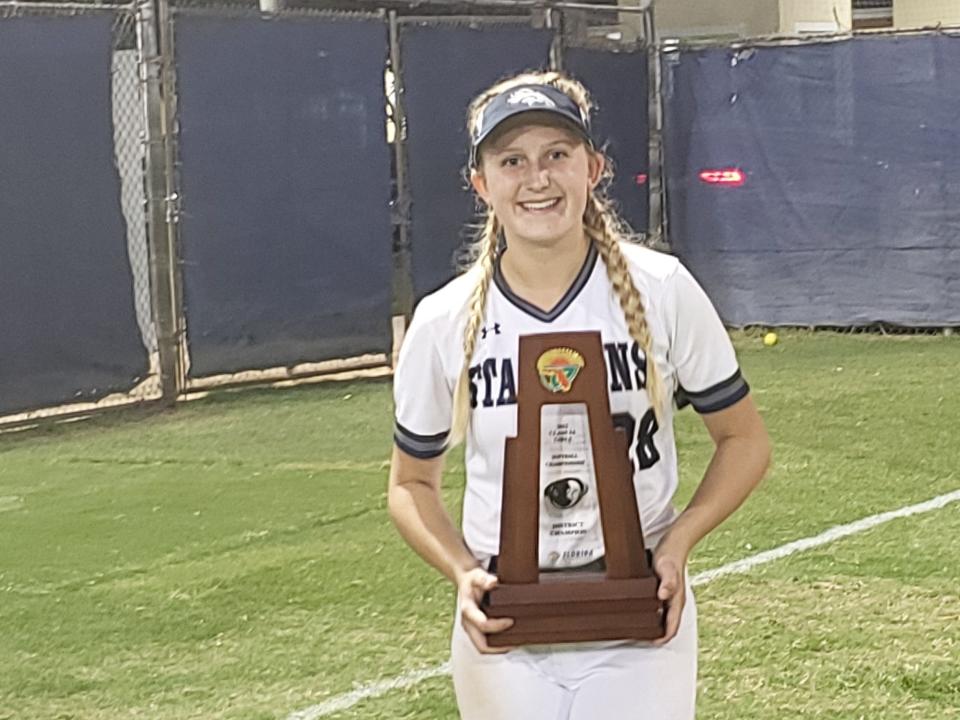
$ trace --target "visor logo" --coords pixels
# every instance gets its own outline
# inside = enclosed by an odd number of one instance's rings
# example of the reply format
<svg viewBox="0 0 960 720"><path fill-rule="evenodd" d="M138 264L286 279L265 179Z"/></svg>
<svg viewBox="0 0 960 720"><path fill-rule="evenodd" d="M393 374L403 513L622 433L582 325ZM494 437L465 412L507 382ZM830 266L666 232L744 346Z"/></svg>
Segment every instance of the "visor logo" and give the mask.
<svg viewBox="0 0 960 720"><path fill-rule="evenodd" d="M552 108L556 108L556 103L545 94L533 88L521 88L511 94L507 99L508 105L524 104L528 106L542 106Z"/></svg>

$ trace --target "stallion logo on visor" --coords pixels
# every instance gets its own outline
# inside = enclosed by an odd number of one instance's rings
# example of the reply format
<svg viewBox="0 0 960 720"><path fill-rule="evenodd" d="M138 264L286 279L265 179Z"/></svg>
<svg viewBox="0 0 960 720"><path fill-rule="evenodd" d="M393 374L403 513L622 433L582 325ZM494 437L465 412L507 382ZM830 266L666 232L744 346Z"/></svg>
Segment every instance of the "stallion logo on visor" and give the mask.
<svg viewBox="0 0 960 720"><path fill-rule="evenodd" d="M552 108L556 107L556 103L543 93L532 88L521 88L510 95L507 99L507 103L511 105L520 104L524 104L530 106L538 105Z"/></svg>

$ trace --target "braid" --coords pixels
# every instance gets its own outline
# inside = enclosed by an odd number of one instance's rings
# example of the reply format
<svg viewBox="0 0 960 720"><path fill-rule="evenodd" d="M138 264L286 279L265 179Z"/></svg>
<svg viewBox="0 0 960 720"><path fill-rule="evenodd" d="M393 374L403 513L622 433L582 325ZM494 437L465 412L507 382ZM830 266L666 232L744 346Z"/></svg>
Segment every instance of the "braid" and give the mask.
<svg viewBox="0 0 960 720"><path fill-rule="evenodd" d="M478 280L468 303L468 316L463 339L464 361L453 396L453 421L447 448L452 448L464 440L469 425L470 411L469 388L469 366L476 344L477 334L483 322L487 293L494 271L500 232L499 222L491 210L487 216L477 241L479 252L474 264L480 270Z"/></svg>
<svg viewBox="0 0 960 720"><path fill-rule="evenodd" d="M617 218L607 201L591 192L584 214L584 229L596 245L605 265L609 279L623 310L631 337L640 345L646 358L646 389L658 421L662 423L662 414L664 406L664 386L654 358L653 343L646 317L643 300L631 277L625 260L619 248L619 239L623 236Z"/></svg>

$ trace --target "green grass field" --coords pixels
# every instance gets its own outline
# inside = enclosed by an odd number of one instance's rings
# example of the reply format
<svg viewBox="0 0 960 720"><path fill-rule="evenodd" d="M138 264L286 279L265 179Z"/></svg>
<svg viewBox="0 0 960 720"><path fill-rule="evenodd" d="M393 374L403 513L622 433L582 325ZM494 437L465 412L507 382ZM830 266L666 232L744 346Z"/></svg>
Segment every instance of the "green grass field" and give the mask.
<svg viewBox="0 0 960 720"><path fill-rule="evenodd" d="M453 591L401 544L385 513L385 489L392 420L389 383L369 381L223 393L162 414L119 413L87 421L0 436L0 719L281 718L372 682L446 661ZM787 718L960 719L960 501L935 511L902 519L698 588L701 635L700 718L714 720ZM694 574L839 525L960 489L960 339L955 337L847 335L793 332L768 349L752 333L735 336L740 358L775 442L775 461L768 479L741 511L702 543L691 563ZM328 718L455 718L450 678L438 677L361 702ZM710 442L696 415L686 410L677 421L683 474L678 503L689 496L709 456ZM455 514L464 480L456 457L446 473L446 496Z"/></svg>

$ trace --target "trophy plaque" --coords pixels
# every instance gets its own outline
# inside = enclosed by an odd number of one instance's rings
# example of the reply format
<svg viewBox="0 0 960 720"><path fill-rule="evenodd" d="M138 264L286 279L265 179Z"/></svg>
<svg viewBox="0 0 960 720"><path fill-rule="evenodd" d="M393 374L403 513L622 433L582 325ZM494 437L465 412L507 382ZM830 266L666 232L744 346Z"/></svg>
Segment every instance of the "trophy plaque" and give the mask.
<svg viewBox="0 0 960 720"><path fill-rule="evenodd" d="M644 546L625 431L614 426L610 408L603 350L599 332L568 332L522 336L519 341L516 438L507 438L505 446L499 555L496 560L497 586L484 596L481 606L488 617L510 617L516 622L506 631L486 635L490 647L625 639L648 640L663 637L665 611L657 595L658 581Z"/></svg>

